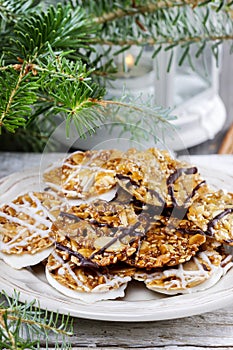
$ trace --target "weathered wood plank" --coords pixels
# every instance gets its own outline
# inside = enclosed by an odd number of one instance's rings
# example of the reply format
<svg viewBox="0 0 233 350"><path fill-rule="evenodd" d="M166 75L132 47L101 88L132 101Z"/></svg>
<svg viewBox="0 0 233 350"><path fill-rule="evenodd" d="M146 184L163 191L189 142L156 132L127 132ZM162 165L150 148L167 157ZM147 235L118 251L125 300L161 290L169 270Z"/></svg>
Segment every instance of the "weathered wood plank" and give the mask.
<svg viewBox="0 0 233 350"><path fill-rule="evenodd" d="M150 346L144 347L139 347L136 349L145 350L217 350L215 349L222 350L232 350L232 347L227 347L229 346L223 347L217 347L195 346L180 346L172 345L170 346L158 346L148 347ZM127 347L110 347L102 346L97 348L99 349L97 350L110 350L108 349L115 350L127 350L131 348ZM72 346L72 350L84 350L88 349L92 350L96 348L94 347ZM49 347L51 348L41 348L41 350L54 350L54 347Z"/></svg>
<svg viewBox="0 0 233 350"><path fill-rule="evenodd" d="M152 322L133 323L107 322L79 319L74 319L74 335L70 338L73 348L81 348L85 349L94 347L106 349L110 348L113 349L118 347L122 349L134 349L138 348L143 349L169 349L173 350L178 349L221 349L233 349L233 305L226 309L221 309L214 312L186 318L173 320Z"/></svg>
<svg viewBox="0 0 233 350"><path fill-rule="evenodd" d="M230 347L206 347L180 346L167 346L163 347L159 346L154 346L156 347L137 348L143 350L143 349L148 350L217 350L215 349L222 350L232 350L232 348ZM119 348L119 347L98 347L98 350L119 350ZM72 350L75 350L94 349L90 347L89 348L79 347L72 347ZM130 349L129 347L125 348L127 347L122 348L122 346L120 349L123 350L128 350Z"/></svg>
<svg viewBox="0 0 233 350"><path fill-rule="evenodd" d="M72 338L72 343L76 346L95 346L99 347L103 346L140 347L173 346L184 346L186 345L211 347L222 346L228 346L233 348L233 306L232 308L219 310L213 313L207 313L202 315L180 319L167 321L134 323L104 322L76 319L74 323L75 334Z"/></svg>

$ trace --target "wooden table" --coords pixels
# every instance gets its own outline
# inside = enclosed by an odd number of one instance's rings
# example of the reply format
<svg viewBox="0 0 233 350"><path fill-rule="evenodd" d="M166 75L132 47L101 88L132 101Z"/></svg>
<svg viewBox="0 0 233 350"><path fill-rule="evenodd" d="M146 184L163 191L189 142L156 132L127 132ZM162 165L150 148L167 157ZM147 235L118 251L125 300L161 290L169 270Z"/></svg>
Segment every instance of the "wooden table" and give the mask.
<svg viewBox="0 0 233 350"><path fill-rule="evenodd" d="M88 320L76 318L74 321L74 334L72 337L72 343L73 349L90 349L94 347L101 349L130 349L135 348L151 350L153 349L176 350L219 349L233 349L233 301L231 306L213 312L205 313L201 315L165 321L133 323L109 322ZM13 153L3 152L0 155L0 177L8 175L17 171L21 171L34 166L38 166L41 158L41 154ZM208 166L218 165L219 168L223 169L224 164L228 164L227 170L231 175L233 170L233 156L206 156L200 157L192 158L193 162L198 160ZM49 154L51 160L57 159L58 154ZM55 348L51 339L51 349Z"/></svg>

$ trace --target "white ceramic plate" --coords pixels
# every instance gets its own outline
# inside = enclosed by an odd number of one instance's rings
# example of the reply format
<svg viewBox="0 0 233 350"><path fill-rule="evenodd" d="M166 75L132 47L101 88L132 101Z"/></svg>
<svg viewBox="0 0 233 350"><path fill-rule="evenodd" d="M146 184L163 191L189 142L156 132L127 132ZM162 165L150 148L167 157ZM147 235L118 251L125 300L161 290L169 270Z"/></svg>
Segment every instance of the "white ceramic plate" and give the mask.
<svg viewBox="0 0 233 350"><path fill-rule="evenodd" d="M15 290L20 292L20 301L31 301L35 299L39 301L41 307L78 317L99 320L124 321L133 321L131 322L162 320L177 318L199 314L221 308L233 303L233 268L213 287L201 292L190 294L175 296L167 296L155 293L146 289L143 283L138 283L134 282L130 283L127 289L125 298L120 300L106 301L102 301L92 304L86 304L80 301L74 300L61 294L50 286L45 279L44 270L38 267L30 269L15 270L4 263L0 260L0 289L11 295ZM33 169L24 173L16 173L10 176L0 180L0 192L1 194L0 205L14 198L18 195L26 192L30 190L42 190L46 186L40 181L39 170ZM228 174L201 169L202 175L211 184L218 188L224 188L232 192L233 177Z"/></svg>

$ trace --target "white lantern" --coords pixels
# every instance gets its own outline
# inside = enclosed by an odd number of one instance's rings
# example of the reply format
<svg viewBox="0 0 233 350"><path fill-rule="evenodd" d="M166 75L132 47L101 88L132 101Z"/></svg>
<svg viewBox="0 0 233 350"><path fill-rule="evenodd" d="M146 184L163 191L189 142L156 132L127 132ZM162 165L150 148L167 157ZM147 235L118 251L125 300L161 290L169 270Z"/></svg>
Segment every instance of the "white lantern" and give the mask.
<svg viewBox="0 0 233 350"><path fill-rule="evenodd" d="M170 73L167 73L167 67L169 56L167 52L162 52L158 59L158 67L160 74L160 79L156 79L155 90L155 102L166 107L174 107L173 112L178 118L174 123L177 127L184 143L187 148L196 145L213 138L223 127L226 117L226 112L225 107L218 93L219 87L219 69L214 58L209 50L206 50L201 58L197 60L194 58L193 63L196 70L193 70L189 62L185 62L179 67L176 59L174 61ZM176 49L175 54L177 59L179 53Z"/></svg>
<svg viewBox="0 0 233 350"><path fill-rule="evenodd" d="M180 66L178 65L179 49L173 50L173 62L168 73L168 68L170 57L170 52L165 51L161 51L156 59L152 60L151 55L151 50L145 50L137 66L133 66L133 60L135 60L140 49L133 47L122 55L118 56L116 63L119 70L116 76L116 80L107 85L109 98L115 97L118 98L122 95L123 87L129 95L136 97L139 95L145 100L152 94L155 104L172 109L172 113L178 117L174 122L182 142L183 146L187 148L196 145L213 138L223 126L226 118L226 113L224 105L218 93L219 85L219 69L216 64L214 57L208 49L204 51L199 59L194 58L193 61L195 69L193 70L188 60ZM178 150L180 146L174 144L172 148ZM122 68L124 64L122 60L125 60L125 72ZM194 56L195 50L195 46L192 49ZM128 60L131 64L126 64Z"/></svg>
<svg viewBox="0 0 233 350"><path fill-rule="evenodd" d="M210 51L207 49L199 60L194 59L195 70L192 70L189 62L184 62L180 67L177 62L179 54L178 48L173 51L173 60L169 72L167 71L169 64L170 56L170 52L165 51L161 51L155 59L152 59L152 48L146 47L140 59L136 65L135 64L140 51L140 47L132 47L127 51L114 57L118 71L115 75L115 80L107 81L107 99L117 99L121 98L124 91L135 98L141 96L140 100L146 102L149 98L154 104L167 108L171 108L171 114L177 116L177 119L172 122L176 127L175 131L171 128L166 130L165 140L160 139L165 147L176 151L188 148L213 138L216 134L223 126L226 116L226 112L223 103L218 94L219 69ZM65 126L61 125L53 136L66 146L80 149L103 148L117 148L126 149L132 146L145 148L154 146L154 135L150 135L147 141L141 139L141 144L136 143L132 144L129 133L124 134L119 140L122 130L121 126L114 127L114 134L109 134L107 129L104 126L97 129L95 134L84 139L77 137L76 129L72 125L69 139L64 138L64 130ZM128 111L122 107L119 111L119 115ZM135 116L136 123L140 117L140 113ZM203 58L206 62L206 68L202 63ZM160 135L155 135L161 137L161 129Z"/></svg>

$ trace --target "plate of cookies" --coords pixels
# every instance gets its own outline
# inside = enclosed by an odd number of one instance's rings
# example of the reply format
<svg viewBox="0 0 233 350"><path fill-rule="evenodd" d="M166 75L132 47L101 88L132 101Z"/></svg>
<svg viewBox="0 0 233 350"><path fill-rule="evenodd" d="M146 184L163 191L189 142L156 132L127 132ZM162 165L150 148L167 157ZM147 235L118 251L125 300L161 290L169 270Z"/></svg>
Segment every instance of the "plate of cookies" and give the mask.
<svg viewBox="0 0 233 350"><path fill-rule="evenodd" d="M233 207L232 178L227 174L200 169L184 160L175 159L168 151L152 148L141 150L132 148L124 151L114 149L79 151L72 153L42 169L33 169L8 176L0 181L0 288L9 294L18 291L21 301L37 299L42 308L89 319L136 322L179 318L214 310L233 302L233 259L231 253L233 242Z"/></svg>

